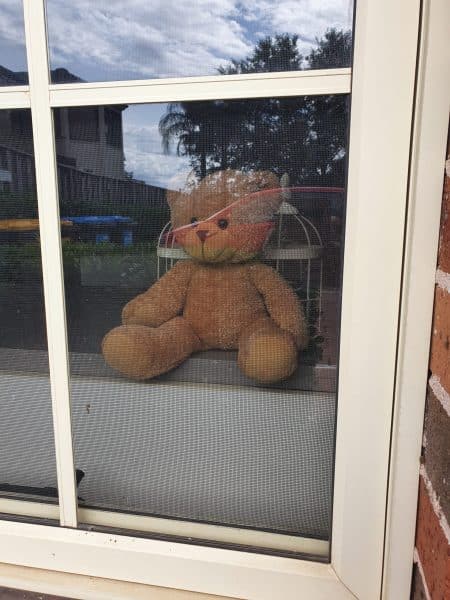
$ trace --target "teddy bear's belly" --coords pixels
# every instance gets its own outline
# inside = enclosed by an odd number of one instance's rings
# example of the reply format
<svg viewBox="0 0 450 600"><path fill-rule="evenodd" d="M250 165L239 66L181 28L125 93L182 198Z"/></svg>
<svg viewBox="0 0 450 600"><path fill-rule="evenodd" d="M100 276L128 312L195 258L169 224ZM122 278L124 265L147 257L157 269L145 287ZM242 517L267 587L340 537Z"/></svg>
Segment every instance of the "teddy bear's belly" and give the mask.
<svg viewBox="0 0 450 600"><path fill-rule="evenodd" d="M204 348L237 349L239 335L242 329L259 317L267 314L262 298L249 279L245 266L238 265L221 268L204 267L194 275L190 283L183 314L203 343Z"/></svg>

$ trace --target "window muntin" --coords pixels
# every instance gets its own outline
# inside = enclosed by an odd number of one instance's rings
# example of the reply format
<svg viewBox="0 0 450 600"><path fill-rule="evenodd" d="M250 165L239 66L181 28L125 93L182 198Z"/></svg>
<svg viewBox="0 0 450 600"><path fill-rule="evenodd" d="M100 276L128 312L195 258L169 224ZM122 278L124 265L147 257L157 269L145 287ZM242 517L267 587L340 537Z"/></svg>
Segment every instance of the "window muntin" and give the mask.
<svg viewBox="0 0 450 600"><path fill-rule="evenodd" d="M123 4L116 0L112 2L85 0L75 3L64 0L47 0L47 10L50 56L53 83L65 83L71 80L99 81L145 79L261 72L295 71L301 69L323 69L349 67L351 62L351 38L353 2L349 0L334 0L328 3L326 12L321 2L279 0L275 3L264 0L253 2L236 0L192 3L173 0L163 3L136 1L124 11Z"/></svg>

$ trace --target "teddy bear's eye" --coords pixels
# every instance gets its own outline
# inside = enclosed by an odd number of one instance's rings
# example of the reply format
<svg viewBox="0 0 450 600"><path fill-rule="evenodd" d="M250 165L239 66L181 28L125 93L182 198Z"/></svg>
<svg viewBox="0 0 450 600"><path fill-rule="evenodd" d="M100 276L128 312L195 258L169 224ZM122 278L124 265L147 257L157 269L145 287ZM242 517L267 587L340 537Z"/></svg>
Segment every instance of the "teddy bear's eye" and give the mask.
<svg viewBox="0 0 450 600"><path fill-rule="evenodd" d="M198 222L198 218L194 216L194 217L191 218L191 224L197 224Z"/></svg>
<svg viewBox="0 0 450 600"><path fill-rule="evenodd" d="M228 220L226 219L220 219L217 224L218 224L219 228L224 229L226 229L228 226Z"/></svg>

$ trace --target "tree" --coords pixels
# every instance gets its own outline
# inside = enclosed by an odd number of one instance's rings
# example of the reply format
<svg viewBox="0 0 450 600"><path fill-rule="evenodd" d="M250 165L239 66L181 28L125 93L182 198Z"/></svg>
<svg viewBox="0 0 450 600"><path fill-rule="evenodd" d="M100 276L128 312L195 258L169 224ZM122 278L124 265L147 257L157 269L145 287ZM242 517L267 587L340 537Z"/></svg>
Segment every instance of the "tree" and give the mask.
<svg viewBox="0 0 450 600"><path fill-rule="evenodd" d="M268 36L258 41L252 55L240 61L232 60L230 64L218 68L218 72L223 75L268 72L279 72L300 70L302 66L303 57L299 52L297 45L298 35L280 34L273 38Z"/></svg>
<svg viewBox="0 0 450 600"><path fill-rule="evenodd" d="M288 172L292 184L343 185L345 180L345 159L347 144L348 105L346 96L324 96L241 100L186 102L171 104L158 125L165 152L175 141L177 154L190 157L192 166L198 177L202 178L208 173L227 168L246 170L267 169L281 175ZM348 65L351 57L351 34L330 29L306 58L300 54L297 45L297 36L286 34L259 39L251 56L219 68L219 73L225 75L274 71L299 70L303 68L325 68Z"/></svg>
<svg viewBox="0 0 450 600"><path fill-rule="evenodd" d="M316 39L317 48L313 49L306 58L307 63L309 68L314 69L341 68L351 66L352 56L352 36L351 31L339 31L333 28L326 31L322 39Z"/></svg>

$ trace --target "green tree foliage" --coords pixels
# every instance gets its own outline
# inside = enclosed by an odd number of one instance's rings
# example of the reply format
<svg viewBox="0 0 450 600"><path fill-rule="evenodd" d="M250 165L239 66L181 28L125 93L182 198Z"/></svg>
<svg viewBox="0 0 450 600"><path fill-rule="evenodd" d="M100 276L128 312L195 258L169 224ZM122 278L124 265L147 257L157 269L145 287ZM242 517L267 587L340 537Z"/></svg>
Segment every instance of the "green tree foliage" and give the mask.
<svg viewBox="0 0 450 600"><path fill-rule="evenodd" d="M345 96L305 96L296 98L274 98L247 100L225 100L174 103L169 105L166 114L160 119L159 128L165 152L174 144L178 155L190 156L192 167L200 178L213 171L228 168L247 170L256 169L269 169L280 175L288 173L292 184L343 185L345 180L345 161L347 142L348 104ZM300 54L297 45L297 36L286 34L261 39L250 56L240 61L234 61L219 68L219 73L226 75L348 66L351 58L351 33L330 29L306 58Z"/></svg>
<svg viewBox="0 0 450 600"><path fill-rule="evenodd" d="M252 55L240 61L232 60L230 64L218 68L218 72L223 75L238 74L269 72L279 72L300 70L302 66L303 57L299 52L297 45L298 35L280 34L273 37L268 36L258 41Z"/></svg>
<svg viewBox="0 0 450 600"><path fill-rule="evenodd" d="M352 58L352 38L351 31L339 31L333 28L326 31L322 39L317 40L317 48L313 49L306 58L307 63L309 68L314 69L337 68L350 67Z"/></svg>

